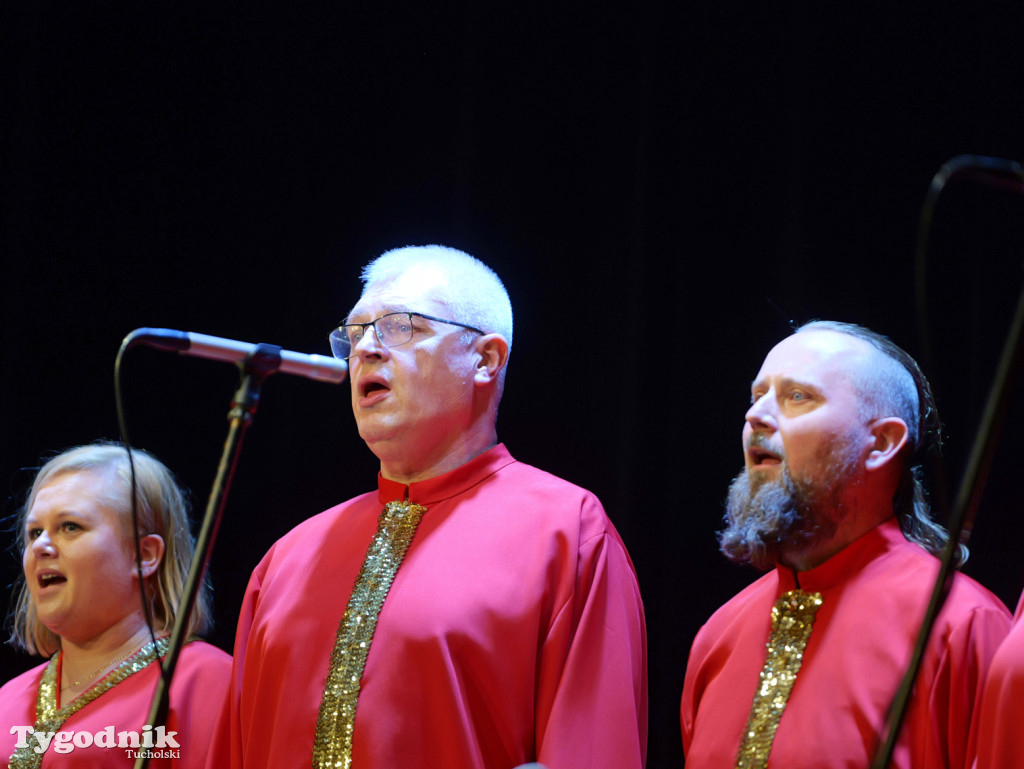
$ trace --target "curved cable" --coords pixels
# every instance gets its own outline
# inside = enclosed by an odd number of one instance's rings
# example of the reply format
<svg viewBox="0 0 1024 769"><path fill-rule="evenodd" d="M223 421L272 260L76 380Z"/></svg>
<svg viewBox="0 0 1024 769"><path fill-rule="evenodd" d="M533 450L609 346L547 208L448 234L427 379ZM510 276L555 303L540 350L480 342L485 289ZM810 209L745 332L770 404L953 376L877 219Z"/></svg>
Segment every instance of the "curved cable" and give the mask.
<svg viewBox="0 0 1024 769"><path fill-rule="evenodd" d="M994 453L1000 423L1008 404L1009 383L1019 369L1023 352L1020 342L1024 328L1024 291L1022 291L1000 362L949 522L949 537L941 557L938 575L907 670L895 695L886 724L885 739L875 756L871 769L885 769L891 760L909 700L934 623L951 587L955 570L952 564L961 544L967 543ZM915 260L916 290L919 332L926 365L930 365L925 279L927 275L927 252L930 230L938 197L953 176L967 175L983 183L1024 193L1024 170L1018 162L981 156L961 155L947 161L934 176L922 208ZM936 480L944 485L944 476Z"/></svg>
<svg viewBox="0 0 1024 769"><path fill-rule="evenodd" d="M1021 164L1015 161L983 156L966 154L957 156L944 163L932 178L920 214L915 252L915 298L918 332L922 352L920 358L926 370L931 370L932 360L928 320L927 289L928 248L931 228L938 199L948 183L955 177L968 176L980 183L1024 193L1024 169Z"/></svg>
<svg viewBox="0 0 1024 769"><path fill-rule="evenodd" d="M138 517L137 482L133 454L126 421L121 384L121 367L123 356L127 349L133 345L133 339L130 334L122 343L116 355L114 369L114 384L115 406L121 441L126 450L129 466L131 502L131 514L136 571L138 578L140 598L149 635L155 654L157 642L151 605L146 594L145 580L142 569L141 544ZM157 655L156 660L162 678L166 679L166 672Z"/></svg>

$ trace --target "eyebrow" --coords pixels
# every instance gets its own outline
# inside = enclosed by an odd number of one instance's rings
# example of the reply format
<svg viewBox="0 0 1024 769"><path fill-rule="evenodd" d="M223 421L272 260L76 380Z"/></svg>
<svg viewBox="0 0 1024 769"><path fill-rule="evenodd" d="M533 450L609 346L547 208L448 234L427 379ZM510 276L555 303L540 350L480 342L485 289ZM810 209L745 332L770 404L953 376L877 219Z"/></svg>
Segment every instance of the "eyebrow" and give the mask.
<svg viewBox="0 0 1024 769"><path fill-rule="evenodd" d="M787 376L779 377L777 389L788 389L794 387L811 390L818 394L821 389L819 386L807 380L802 380ZM750 387L752 391L760 387L764 387L766 382L770 377L765 378L753 380Z"/></svg>
<svg viewBox="0 0 1024 769"><path fill-rule="evenodd" d="M52 513L53 516L59 519L70 517L88 517L88 514L83 512L77 508L64 508ZM40 520L40 516L31 515L26 515L25 520L26 523L33 522L38 524Z"/></svg>
<svg viewBox="0 0 1024 769"><path fill-rule="evenodd" d="M362 323L361 321L355 321L352 319L364 315L369 315L368 311L360 310L354 310L342 321L342 325L347 325L351 324ZM382 312L376 317L379 318L389 314L401 312L413 312L402 307L386 305L382 308ZM365 321L368 323L373 321Z"/></svg>

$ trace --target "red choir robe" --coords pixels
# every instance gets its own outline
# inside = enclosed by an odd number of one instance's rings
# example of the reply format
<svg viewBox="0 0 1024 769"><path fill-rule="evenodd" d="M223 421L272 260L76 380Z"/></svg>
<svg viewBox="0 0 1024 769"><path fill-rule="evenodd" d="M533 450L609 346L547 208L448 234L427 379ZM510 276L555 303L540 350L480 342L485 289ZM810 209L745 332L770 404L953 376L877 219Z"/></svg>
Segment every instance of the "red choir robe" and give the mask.
<svg viewBox="0 0 1024 769"><path fill-rule="evenodd" d="M993 659L982 700L977 769L1006 769L1024 765L1024 727L1021 722L1021 717L1024 712L1024 618L1024 595L1017 606L1015 622L1008 636L1000 646Z"/></svg>
<svg viewBox="0 0 1024 769"><path fill-rule="evenodd" d="M230 656L214 646L194 640L182 648L170 690L169 709L164 732L179 744L174 758L150 758L149 766L155 769L201 769L205 764L218 713L222 708L230 676ZM59 729L66 732L86 732L94 736L111 727L114 734L124 731L143 733L159 674L157 667L151 662L146 668L124 679L70 716ZM48 663L44 663L9 681L0 690L0 759L6 768L20 735L10 731L13 726L35 725L36 721L36 703L40 680ZM135 750L97 746L77 747L65 753L57 752L55 743L51 743L43 756L41 769L131 769L136 763ZM33 735L26 735L30 745L38 745ZM153 755L160 755L160 749L153 747Z"/></svg>
<svg viewBox="0 0 1024 769"><path fill-rule="evenodd" d="M318 714L337 630L384 503L405 498L427 508L384 603L363 674L354 727L352 766L361 769L505 769L536 760L554 769L638 769L645 764L647 717L645 622L636 577L626 549L597 499L589 492L513 459L501 444L450 473L407 486L378 477L378 491L355 498L302 523L274 545L254 571L243 604L236 639L232 689L222 717L221 735L207 766L217 769L310 765Z"/></svg>
<svg viewBox="0 0 1024 769"><path fill-rule="evenodd" d="M698 633L691 650L680 708L687 769L734 768L769 641L771 607L780 595L796 588L823 596L792 692L778 727L767 766L782 769L863 769L871 765L894 694L908 665L939 567L938 559L904 538L895 517L876 527L815 569L797 573L783 566L769 572L721 607ZM1009 630L1010 614L1000 600L971 578L959 573L934 627L891 764L896 769L969 769L976 753L979 703L986 672L996 649Z"/></svg>

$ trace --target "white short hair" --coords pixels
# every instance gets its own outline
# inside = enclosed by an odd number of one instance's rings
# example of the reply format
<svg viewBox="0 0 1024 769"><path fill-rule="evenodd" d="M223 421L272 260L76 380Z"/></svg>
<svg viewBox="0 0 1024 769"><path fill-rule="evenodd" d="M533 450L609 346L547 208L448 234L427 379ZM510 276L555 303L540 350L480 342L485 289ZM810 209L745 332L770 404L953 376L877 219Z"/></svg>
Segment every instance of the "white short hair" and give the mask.
<svg viewBox="0 0 1024 769"><path fill-rule="evenodd" d="M450 319L479 329L487 333L497 333L504 337L511 349L513 337L513 319L511 303L503 283L494 271L475 257L456 249L440 245L408 246L387 251L364 267L361 276L365 291L376 285L392 281L411 268L433 268L443 279L444 288L441 299L453 314Z"/></svg>

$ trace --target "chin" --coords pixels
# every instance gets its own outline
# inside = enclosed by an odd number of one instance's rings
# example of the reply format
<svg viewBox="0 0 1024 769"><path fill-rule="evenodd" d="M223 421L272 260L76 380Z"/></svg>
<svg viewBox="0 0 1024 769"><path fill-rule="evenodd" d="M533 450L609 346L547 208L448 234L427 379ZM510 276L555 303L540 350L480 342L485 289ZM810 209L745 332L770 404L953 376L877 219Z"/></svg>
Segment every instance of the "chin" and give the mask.
<svg viewBox="0 0 1024 769"><path fill-rule="evenodd" d="M402 435L398 425L390 424L384 424L374 421L368 420L369 423L357 423L359 436L371 449L376 444L398 439Z"/></svg>

